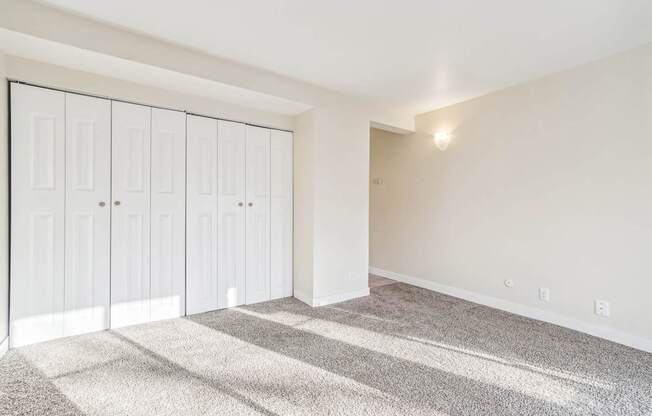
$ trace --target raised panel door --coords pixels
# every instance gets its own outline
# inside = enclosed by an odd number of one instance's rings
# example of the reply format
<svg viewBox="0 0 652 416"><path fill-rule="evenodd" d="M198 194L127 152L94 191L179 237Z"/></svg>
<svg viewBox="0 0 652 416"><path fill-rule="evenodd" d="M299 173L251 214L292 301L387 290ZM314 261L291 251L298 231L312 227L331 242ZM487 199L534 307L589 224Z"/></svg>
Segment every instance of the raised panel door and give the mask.
<svg viewBox="0 0 652 416"><path fill-rule="evenodd" d="M218 237L218 194L217 187L218 165L217 120L202 117L187 115L187 232L186 304L187 315L218 309L217 241Z"/></svg>
<svg viewBox="0 0 652 416"><path fill-rule="evenodd" d="M66 196L65 219L65 299L64 334L66 336L101 330L109 327L110 307L110 194L111 148L111 104L108 100L73 94L66 94Z"/></svg>
<svg viewBox="0 0 652 416"><path fill-rule="evenodd" d="M151 320L168 319L185 315L185 239L186 117L185 113L175 111L152 108L151 167Z"/></svg>
<svg viewBox="0 0 652 416"><path fill-rule="evenodd" d="M270 130L253 126L247 126L246 153L246 288L246 303L250 304L270 300Z"/></svg>
<svg viewBox="0 0 652 416"><path fill-rule="evenodd" d="M219 194L218 207L218 271L219 307L223 308L236 306L246 303L245 291L246 287L245 264L245 176L246 128L245 124L223 121L218 121L218 190Z"/></svg>
<svg viewBox="0 0 652 416"><path fill-rule="evenodd" d="M111 283L111 328L147 322L150 318L150 156L151 134L151 107L112 101L112 188Z"/></svg>
<svg viewBox="0 0 652 416"><path fill-rule="evenodd" d="M61 92L19 84L11 83L11 259L10 340L12 348L63 336L64 292L64 224L65 200L65 94Z"/></svg>

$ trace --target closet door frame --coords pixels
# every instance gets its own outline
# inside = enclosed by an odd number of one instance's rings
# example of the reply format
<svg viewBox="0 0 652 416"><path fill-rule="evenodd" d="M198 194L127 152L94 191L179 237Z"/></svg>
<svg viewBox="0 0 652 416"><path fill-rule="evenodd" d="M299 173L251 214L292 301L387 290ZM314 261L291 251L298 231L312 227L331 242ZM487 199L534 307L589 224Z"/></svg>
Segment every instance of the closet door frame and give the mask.
<svg viewBox="0 0 652 416"><path fill-rule="evenodd" d="M292 185L286 182L292 175L292 133L125 102L15 83L10 83L11 92L22 90L39 91L51 99L63 101L63 108L57 115L44 117L54 131L47 130L53 147L41 156L53 161L45 164L47 185L65 194L53 197L55 213L41 200L28 203L28 208L38 208L49 235L39 239L44 245L41 252L51 260L32 263L48 265L46 275L53 278L50 290L62 294L54 299L53 313L47 316L49 328L32 342L117 327L269 300L292 295ZM17 229L27 229L21 224L18 189L24 185L16 183L18 161L12 164L11 194L12 198L11 238L12 298L10 330L18 334L13 318L21 315L20 300L14 298L21 283L15 283L13 275L29 257L15 235ZM16 113L22 111L12 98L11 159L22 148L15 143ZM109 122L109 136L95 142L95 125ZM234 152L236 166L228 173L227 146L241 145ZM177 127L183 122L183 129L173 128L164 121L167 113L175 115ZM89 103L87 107L68 115L66 104L73 111L73 102ZM174 305L154 306L158 298L177 299ZM229 174L238 173L235 193L227 182ZM85 312L82 290L92 294ZM200 120L208 129L190 125L192 120ZM80 152L95 155L89 165ZM108 106L108 116L98 116L102 106ZM174 172L163 168L171 157ZM159 115L163 127L158 131L155 121ZM11 339L13 346L21 342L20 335ZM94 135L89 139L80 139L82 134ZM109 176L106 181L100 176L103 171ZM86 281L91 269L94 278ZM161 274L161 283L152 273Z"/></svg>

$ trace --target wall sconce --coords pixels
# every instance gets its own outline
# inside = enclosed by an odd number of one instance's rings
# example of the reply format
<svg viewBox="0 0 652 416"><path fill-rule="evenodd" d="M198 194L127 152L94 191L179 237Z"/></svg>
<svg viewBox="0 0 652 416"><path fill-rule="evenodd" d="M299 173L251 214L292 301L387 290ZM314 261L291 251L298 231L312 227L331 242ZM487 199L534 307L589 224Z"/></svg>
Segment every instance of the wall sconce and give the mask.
<svg viewBox="0 0 652 416"><path fill-rule="evenodd" d="M434 134L434 141L436 145L441 151L445 151L448 146L450 143L451 138L451 134L448 132L441 131Z"/></svg>

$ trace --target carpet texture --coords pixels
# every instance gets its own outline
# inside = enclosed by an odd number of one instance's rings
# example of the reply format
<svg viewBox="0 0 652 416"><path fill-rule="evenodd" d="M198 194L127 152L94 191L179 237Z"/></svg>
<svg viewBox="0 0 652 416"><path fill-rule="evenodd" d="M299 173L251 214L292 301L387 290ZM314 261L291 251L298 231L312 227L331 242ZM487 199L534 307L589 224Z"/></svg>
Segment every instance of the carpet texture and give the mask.
<svg viewBox="0 0 652 416"><path fill-rule="evenodd" d="M552 325L547 324L399 283L373 288L369 297L313 309L292 298L182 318L58 340L12 350L0 362L0 415L378 415L652 415L652 355Z"/></svg>
<svg viewBox="0 0 652 416"><path fill-rule="evenodd" d="M369 286L370 288L374 288L387 285L390 284L394 284L398 282L394 280L393 280L383 277L370 274L369 277Z"/></svg>

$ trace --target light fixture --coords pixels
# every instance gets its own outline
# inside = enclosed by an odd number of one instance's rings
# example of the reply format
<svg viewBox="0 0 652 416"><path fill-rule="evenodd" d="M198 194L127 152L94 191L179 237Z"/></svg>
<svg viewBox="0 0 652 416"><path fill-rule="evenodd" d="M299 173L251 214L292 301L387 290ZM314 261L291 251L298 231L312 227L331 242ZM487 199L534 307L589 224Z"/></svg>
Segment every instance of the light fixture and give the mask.
<svg viewBox="0 0 652 416"><path fill-rule="evenodd" d="M449 144L450 143L451 135L449 132L441 131L434 134L434 141L436 145L441 151L445 151Z"/></svg>

